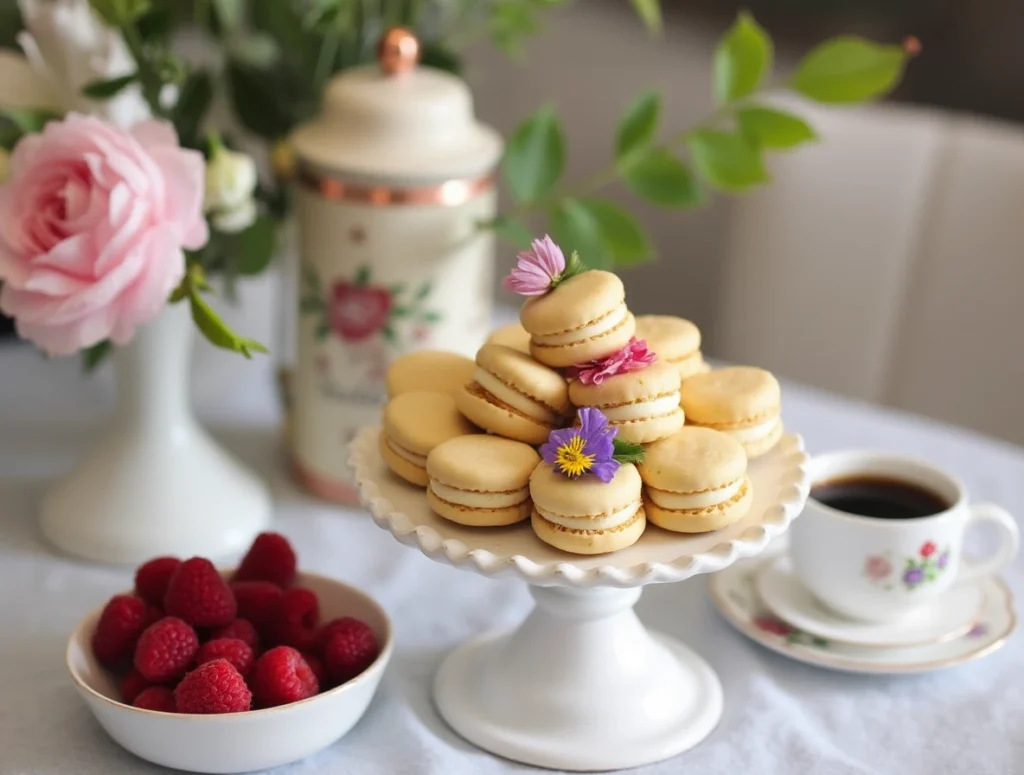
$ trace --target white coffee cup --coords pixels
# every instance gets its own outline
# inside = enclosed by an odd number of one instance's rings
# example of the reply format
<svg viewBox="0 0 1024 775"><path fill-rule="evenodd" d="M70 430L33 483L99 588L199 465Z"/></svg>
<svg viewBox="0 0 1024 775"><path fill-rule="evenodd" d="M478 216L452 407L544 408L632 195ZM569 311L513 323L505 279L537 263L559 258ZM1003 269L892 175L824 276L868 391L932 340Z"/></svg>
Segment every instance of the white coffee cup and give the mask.
<svg viewBox="0 0 1024 775"><path fill-rule="evenodd" d="M1010 513L992 504L969 504L965 488L955 477L928 463L903 456L866 451L845 451L813 457L808 467L813 491L814 485L844 479L877 477L918 486L951 505L934 515L913 518L891 519L854 515L809 499L803 512L790 529L790 552L794 571L805 586L823 603L840 614L865 621L884 622L902 618L945 592L955 582L993 574L1015 557L1019 543L1019 528ZM962 550L967 527L982 522L995 523L1002 532L999 548L988 558L978 562L962 562Z"/></svg>

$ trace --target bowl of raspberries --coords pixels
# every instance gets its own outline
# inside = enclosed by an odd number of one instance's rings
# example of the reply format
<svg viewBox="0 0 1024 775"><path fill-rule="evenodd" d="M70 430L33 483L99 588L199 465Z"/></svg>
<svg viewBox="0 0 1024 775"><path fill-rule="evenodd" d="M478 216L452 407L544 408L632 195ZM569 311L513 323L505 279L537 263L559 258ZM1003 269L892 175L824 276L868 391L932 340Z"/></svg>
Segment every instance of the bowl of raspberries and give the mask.
<svg viewBox="0 0 1024 775"><path fill-rule="evenodd" d="M176 769L207 773L234 773L265 769L305 758L338 740L360 719L374 695L392 651L392 627L385 611L366 593L333 579L299 571L295 553L288 540L276 532L259 534L236 570L217 569L207 558L157 557L137 568L134 590L115 596L81 622L68 643L66 664L79 692L103 728L123 747L149 761Z"/></svg>

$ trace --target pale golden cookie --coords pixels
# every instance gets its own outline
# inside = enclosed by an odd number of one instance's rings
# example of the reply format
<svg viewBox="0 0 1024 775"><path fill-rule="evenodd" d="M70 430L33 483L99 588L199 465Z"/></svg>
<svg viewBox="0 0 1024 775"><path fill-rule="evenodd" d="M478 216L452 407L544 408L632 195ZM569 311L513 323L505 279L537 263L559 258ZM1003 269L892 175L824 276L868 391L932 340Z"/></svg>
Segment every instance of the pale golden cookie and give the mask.
<svg viewBox="0 0 1024 775"><path fill-rule="evenodd" d="M730 367L691 377L684 382L681 392L682 405L687 417L687 424L707 427L729 434L745 448L748 458L752 459L768 452L781 437L783 431L780 413L781 393L779 383L770 372L754 367Z"/></svg>
<svg viewBox="0 0 1024 775"><path fill-rule="evenodd" d="M539 363L526 354L502 345L484 345L477 354L477 366L472 379L456 396L456 403L460 411L477 426L504 437L536 445L545 442L552 429L561 427L570 409L567 384L559 373Z"/></svg>
<svg viewBox="0 0 1024 775"><path fill-rule="evenodd" d="M390 399L405 392L418 391L440 392L454 394L471 379L475 366L472 360L456 353L437 350L422 350L406 354L397 359L389 366L386 377L387 394Z"/></svg>
<svg viewBox="0 0 1024 775"><path fill-rule="evenodd" d="M384 409L381 448L382 457L394 473L412 483L425 487L428 482L426 467L427 456L434 447L451 438L478 432L458 411L450 394L424 391L414 391L401 394L390 400Z"/></svg>
<svg viewBox="0 0 1024 775"><path fill-rule="evenodd" d="M520 323L516 322L501 327L492 332L486 340L486 344L497 344L507 346L525 353L529 354L530 350L530 334L524 329Z"/></svg>
<svg viewBox="0 0 1024 775"><path fill-rule="evenodd" d="M660 315L645 315L636 317L636 338L645 340L650 350L657 354L658 360L669 363L677 369L682 381L698 373L703 373L711 369L704 360L700 349L701 343L701 334L699 328L690 321L679 317Z"/></svg>
<svg viewBox="0 0 1024 775"><path fill-rule="evenodd" d="M617 438L628 443L650 443L673 434L683 427L684 414L680 406L680 380L677 370L670 364L657 362L641 370L616 375L605 379L599 384L585 384L577 379L570 383L569 396L573 405L599 408L607 419L610 426L618 429Z"/></svg>
<svg viewBox="0 0 1024 775"><path fill-rule="evenodd" d="M458 523L471 526L503 526L527 519L531 509L529 478L541 459L536 450L524 443L489 435L473 435L453 438L435 447L428 456L426 468L429 478L427 497L432 509L441 516Z"/></svg>
<svg viewBox="0 0 1024 775"><path fill-rule="evenodd" d="M561 368L604 357L618 351L628 343L634 334L635 320L626 306L624 287L620 279L612 273L592 269L565 280L544 296L531 297L523 305L520 316L523 328L531 334L530 352L538 361L552 367Z"/></svg>

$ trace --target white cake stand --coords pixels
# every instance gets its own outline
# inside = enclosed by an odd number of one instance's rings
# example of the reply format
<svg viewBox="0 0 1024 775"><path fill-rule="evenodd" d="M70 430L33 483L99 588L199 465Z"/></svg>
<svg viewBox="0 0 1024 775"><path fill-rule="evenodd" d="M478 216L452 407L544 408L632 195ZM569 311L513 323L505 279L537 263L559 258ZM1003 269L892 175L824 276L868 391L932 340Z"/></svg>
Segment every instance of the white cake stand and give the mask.
<svg viewBox="0 0 1024 775"><path fill-rule="evenodd" d="M446 658L435 676L434 698L440 713L455 731L481 748L510 759L547 768L580 771L621 769L658 761L692 748L713 731L722 714L722 687L710 665L681 642L646 629L632 610L645 584L678 581L725 568L737 560L759 554L773 537L782 534L802 509L807 496L806 456L800 436L785 436L773 452L750 465L755 500L748 516L716 533L692 536L671 533L650 525L637 545L609 555L586 557L563 553L538 540L527 522L505 528L466 528L440 518L429 509L423 490L406 484L390 473L378 453L379 428L363 428L354 439L349 460L363 499L378 525L435 560L488 576L521 578L528 583L536 604L530 615L513 631L490 632L466 640Z"/></svg>

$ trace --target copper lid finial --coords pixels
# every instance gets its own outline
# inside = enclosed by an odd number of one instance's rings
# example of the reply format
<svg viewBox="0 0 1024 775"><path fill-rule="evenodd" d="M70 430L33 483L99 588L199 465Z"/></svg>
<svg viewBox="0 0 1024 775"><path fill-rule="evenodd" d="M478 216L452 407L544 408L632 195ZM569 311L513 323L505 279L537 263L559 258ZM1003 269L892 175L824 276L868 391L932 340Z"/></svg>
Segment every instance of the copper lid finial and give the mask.
<svg viewBox="0 0 1024 775"><path fill-rule="evenodd" d="M389 75L397 75L408 72L414 69L419 60L420 54L420 43L413 31L404 27L394 27L387 30L381 39L378 49L378 61L382 70Z"/></svg>

